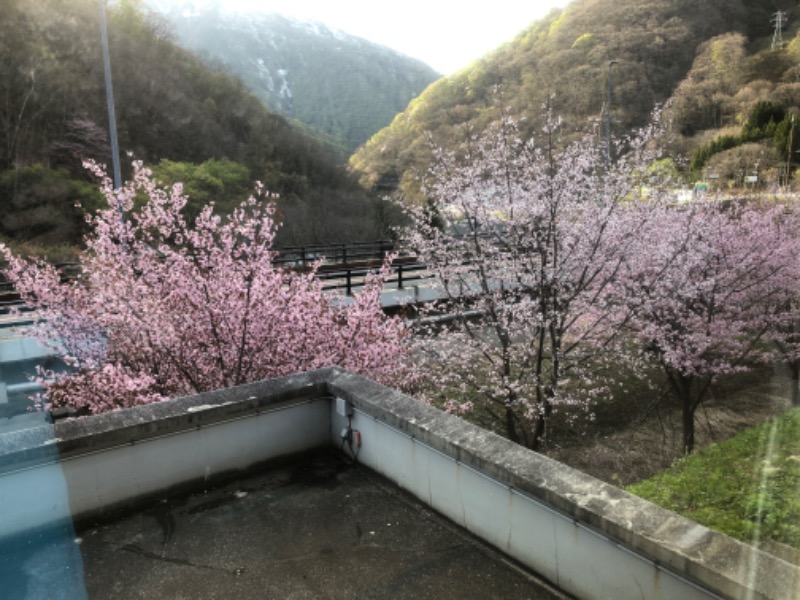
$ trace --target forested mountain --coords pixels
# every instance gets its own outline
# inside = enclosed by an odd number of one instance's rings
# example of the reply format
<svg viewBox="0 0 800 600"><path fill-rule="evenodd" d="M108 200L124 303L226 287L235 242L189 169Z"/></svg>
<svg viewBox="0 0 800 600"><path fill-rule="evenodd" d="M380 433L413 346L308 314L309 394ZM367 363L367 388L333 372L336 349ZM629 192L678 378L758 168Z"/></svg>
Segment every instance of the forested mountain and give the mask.
<svg viewBox="0 0 800 600"><path fill-rule="evenodd" d="M374 239L384 232L374 203L347 174L341 159L282 117L268 111L241 81L207 67L201 60L175 44L165 30L150 22L135 0L123 0L110 7L108 15L110 51L121 150L157 168L166 181L172 176L192 179L186 182L212 199L232 201L257 179L283 196L280 212L287 224L282 236L286 242ZM75 200L90 206L99 199L80 162L85 158L110 163L98 4L95 0L2 0L3 17L0 30L0 231L7 238L33 240L43 243L77 242L83 221L74 207ZM123 167L131 161L123 156Z"/></svg>
<svg viewBox="0 0 800 600"><path fill-rule="evenodd" d="M294 20L275 14L256 13L244 14L225 9L225 2L186 0L182 2L147 0L147 5L165 17L180 44L210 61L241 77L250 89L271 109L290 118L296 119L329 136L343 147L343 154L348 155L383 127L415 97L440 76L434 70L423 63L390 49L327 27L320 23Z"/></svg>
<svg viewBox="0 0 800 600"><path fill-rule="evenodd" d="M796 83L800 53L792 54L796 41L779 51L771 51L773 3L760 0L578 0L534 24L511 41L460 72L433 84L351 158L351 165L364 184L385 193L399 190L405 197L419 197L418 177L430 162L428 134L437 144L453 147L463 138L467 127L480 131L503 111L524 119L523 130L537 132L545 107L564 120L564 136L595 130L600 140L602 119L609 97L612 131L619 136L647 123L655 106L668 102L667 117L675 119L673 150L693 153L702 142L717 135L702 132L722 126L741 128L760 100L769 100L772 90L779 89L785 110L800 104ZM784 37L793 38L794 11L787 12L790 27L784 29Z"/></svg>

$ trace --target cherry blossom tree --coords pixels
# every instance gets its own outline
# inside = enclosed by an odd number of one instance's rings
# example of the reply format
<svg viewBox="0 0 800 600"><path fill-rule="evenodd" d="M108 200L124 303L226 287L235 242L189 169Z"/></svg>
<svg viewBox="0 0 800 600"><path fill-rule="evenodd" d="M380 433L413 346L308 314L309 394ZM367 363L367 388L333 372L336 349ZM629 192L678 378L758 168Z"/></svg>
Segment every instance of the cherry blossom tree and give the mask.
<svg viewBox="0 0 800 600"><path fill-rule="evenodd" d="M632 316L632 330L663 368L670 386L681 405L684 451L692 453L695 443L695 412L706 396L712 383L720 376L747 370L751 361L771 358L769 340L792 342L786 327L797 319L795 299L800 243L784 207L730 207L719 201L666 210L644 228L630 251L617 279L625 303Z"/></svg>
<svg viewBox="0 0 800 600"><path fill-rule="evenodd" d="M800 303L800 292L797 292L793 300L786 309L796 317L786 319L785 325L772 337L776 347L777 360L784 364L789 371L790 377L790 386L791 402L793 406L800 406Z"/></svg>
<svg viewBox="0 0 800 600"><path fill-rule="evenodd" d="M794 282L794 290L786 306L786 317L783 324L771 336L776 349L776 359L784 364L790 373L790 389L792 406L800 406L800 248L799 251L794 263L796 270L794 277L788 279ZM785 215L786 227L793 228L793 237L800 240L800 198L793 196L786 208Z"/></svg>
<svg viewBox="0 0 800 600"><path fill-rule="evenodd" d="M215 214L212 205L206 206L189 226L182 212L187 200L178 184L167 191L155 185L148 170L136 163L132 180L116 192L102 172L102 189L110 207L88 218L91 231L86 238L79 279L62 283L57 270L46 264L13 256L6 247L0 248L8 264L7 274L28 303L36 307L38 337L61 352L76 371L68 375L40 374L46 386L45 401L54 407L68 404L94 413L336 364L388 383L402 376L407 330L401 320L385 318L379 302L383 275L375 275L350 305L337 295L324 294L313 273L300 274L274 265L272 243L276 229L271 196L261 188L226 219Z"/></svg>
<svg viewBox="0 0 800 600"><path fill-rule="evenodd" d="M753 360L775 359L770 341L776 342L789 366L800 354L796 332L799 235L790 215L781 207L738 207L717 203L677 206L664 191L663 171L649 168L656 156L647 151L649 134L620 143L619 159L612 165L590 137L555 151L558 125L551 120L536 140L522 140L514 123L506 119L456 152L439 151L426 190L430 205L410 212L415 226L407 234L422 260L439 275L443 299L432 310L448 316L449 324L429 327L415 344L429 398L456 413L470 413L490 426L501 425L508 438L538 450L545 443L555 410L590 411L593 401L604 396L620 365L637 370L656 358L682 408L685 451L694 448L694 415L716 378L746 369Z"/></svg>
<svg viewBox="0 0 800 600"><path fill-rule="evenodd" d="M553 411L566 407L589 413L592 401L605 391L610 364L622 356L620 334L629 317L626 305L606 302L606 290L614 283L641 227L661 202L658 181L649 181L650 199L642 199L642 187L652 157L645 149L648 136L625 141L626 152L611 166L594 138L586 137L557 152L559 124L551 117L537 139L521 139L515 122L505 118L478 138L470 138L458 152L436 151L436 162L425 189L430 205L410 212L415 225L405 234L422 259L439 277L443 299L433 310L450 316L449 325L424 331L415 346L428 390L427 397L458 413L468 412L496 427L499 423L509 439L538 450L545 443Z"/></svg>

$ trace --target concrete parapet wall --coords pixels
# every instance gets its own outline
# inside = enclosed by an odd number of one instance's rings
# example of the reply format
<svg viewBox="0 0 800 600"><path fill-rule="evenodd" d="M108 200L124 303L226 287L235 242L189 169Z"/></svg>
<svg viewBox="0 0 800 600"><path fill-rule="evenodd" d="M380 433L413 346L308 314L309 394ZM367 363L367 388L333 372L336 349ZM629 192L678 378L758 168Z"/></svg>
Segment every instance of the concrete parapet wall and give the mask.
<svg viewBox="0 0 800 600"><path fill-rule="evenodd" d="M718 533L603 482L397 392L346 372L336 372L329 384L331 392L353 403L356 410L352 427L362 432L358 459L389 478L447 516L553 582L558 587L581 598L652 599L726 598L787 600L800 597L800 568ZM332 429L335 433L343 422L335 420Z"/></svg>
<svg viewBox="0 0 800 600"><path fill-rule="evenodd" d="M246 469L277 458L342 443L341 432L349 424L362 435L357 460L397 483L435 509L565 590L580 598L720 598L784 599L800 597L800 568L785 562L690 521L400 393L339 369L333 368L47 426L0 434L0 538L67 519L95 517L134 502L163 497L171 491ZM337 413L335 398L343 398L355 407L350 421Z"/></svg>
<svg viewBox="0 0 800 600"><path fill-rule="evenodd" d="M82 521L116 511L137 502L169 496L174 491L203 485L211 479L220 478L265 462L327 446L330 418L329 403L324 384L313 376L301 375L237 388L32 428L0 435L0 539L70 519Z"/></svg>

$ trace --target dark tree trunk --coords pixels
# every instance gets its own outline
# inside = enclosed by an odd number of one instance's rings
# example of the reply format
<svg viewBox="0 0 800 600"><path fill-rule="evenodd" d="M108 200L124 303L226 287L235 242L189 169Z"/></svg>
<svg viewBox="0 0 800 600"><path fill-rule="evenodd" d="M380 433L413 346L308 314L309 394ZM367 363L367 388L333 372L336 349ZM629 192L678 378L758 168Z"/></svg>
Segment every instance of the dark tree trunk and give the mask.
<svg viewBox="0 0 800 600"><path fill-rule="evenodd" d="M693 453L695 442L694 411L692 408L692 403L690 398L684 398L682 402L682 422L683 444L683 450L686 455Z"/></svg>
<svg viewBox="0 0 800 600"><path fill-rule="evenodd" d="M800 406L800 360L795 360L789 365L791 373L791 396L792 406Z"/></svg>
<svg viewBox="0 0 800 600"><path fill-rule="evenodd" d="M506 428L508 437L512 442L516 443L520 443L520 439L516 429L516 424L514 414L512 408L506 408L505 411Z"/></svg>
<svg viewBox="0 0 800 600"><path fill-rule="evenodd" d="M687 455L693 452L695 444L695 437L694 414L708 388L710 381L701 381L699 386L695 385L695 377L682 374L664 365L668 380L675 395L680 400L682 415L683 454Z"/></svg>
<svg viewBox="0 0 800 600"><path fill-rule="evenodd" d="M552 412L552 405L549 400L545 400L543 404L543 408L534 428L533 436L529 448L535 451L539 451L542 447L546 439L547 433L547 423Z"/></svg>

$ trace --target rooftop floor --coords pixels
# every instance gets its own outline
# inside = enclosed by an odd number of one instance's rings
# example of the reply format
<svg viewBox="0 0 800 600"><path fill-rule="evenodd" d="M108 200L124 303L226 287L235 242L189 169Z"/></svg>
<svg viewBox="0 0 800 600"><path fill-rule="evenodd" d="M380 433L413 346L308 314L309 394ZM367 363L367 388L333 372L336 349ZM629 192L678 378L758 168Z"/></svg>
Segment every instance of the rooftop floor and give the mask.
<svg viewBox="0 0 800 600"><path fill-rule="evenodd" d="M100 524L78 533L78 542L83 565L83 580L89 598L160 598L390 599L450 598L557 599L566 597L455 525L430 510L380 476L363 467L347 465L334 455L318 455L244 479L236 480L207 491L167 499L116 521ZM42 561L31 556L26 563ZM4 571L0 554L0 575Z"/></svg>

